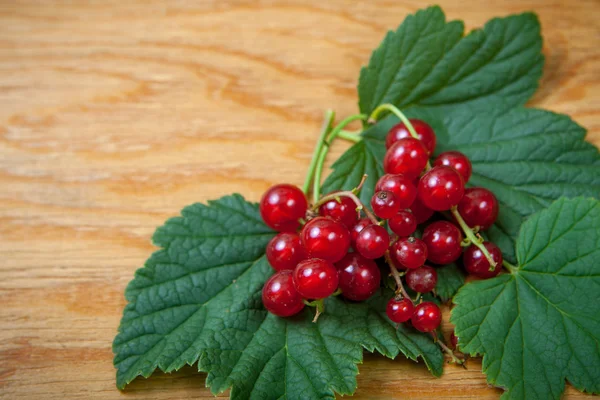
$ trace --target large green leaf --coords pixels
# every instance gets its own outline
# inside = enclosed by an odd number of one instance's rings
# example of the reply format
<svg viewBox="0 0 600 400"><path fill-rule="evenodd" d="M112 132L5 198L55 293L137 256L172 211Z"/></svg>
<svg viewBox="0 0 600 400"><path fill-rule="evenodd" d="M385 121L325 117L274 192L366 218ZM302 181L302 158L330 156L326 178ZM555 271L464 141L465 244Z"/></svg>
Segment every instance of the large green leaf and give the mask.
<svg viewBox="0 0 600 400"><path fill-rule="evenodd" d="M436 154L447 150L459 150L469 157L473 165L473 173L468 185L486 187L493 191L500 203L500 212L496 224L486 232L489 238L500 246L506 258L511 261L515 260L514 241L525 218L549 205L552 201L562 196L570 197L583 196L599 197L600 193L600 156L596 147L584 141L586 131L566 116L546 111L519 107L507 110L501 107L501 111L480 113L465 109L452 113L440 113L434 110L413 108L407 111L407 115L425 120L433 126L438 136ZM363 132L363 140L355 145L333 165L334 170L323 185L324 193L336 189L351 189L357 185L363 173L371 173L361 194L362 200L368 203L376 181L383 172L375 167L382 165L385 150L384 141L388 130L398 120L393 117L389 117ZM366 161L352 165L353 158Z"/></svg>
<svg viewBox="0 0 600 400"><path fill-rule="evenodd" d="M518 268L511 274L504 274L492 279L470 283L464 286L455 297L451 318L462 350L472 355L483 354L483 369L490 383L506 389L505 398L518 399L559 399L564 389L564 380L568 380L578 389L594 393L600 393L600 202L587 198L559 199L547 209L535 214L523 224L517 243Z"/></svg>
<svg viewBox="0 0 600 400"><path fill-rule="evenodd" d="M543 58L541 52L542 42L539 23L535 14L529 13L490 20L482 30L475 30L463 38L464 28L462 21L446 22L443 11L438 7L431 7L408 16L395 32L389 32L381 44L373 53L368 65L361 70L358 88L359 96L359 107L362 113L369 114L380 104L391 103L400 108L415 106L438 108L446 113L461 107L485 109L494 106L498 99L502 99L508 107L524 104L535 91L542 72Z"/></svg>
<svg viewBox="0 0 600 400"><path fill-rule="evenodd" d="M407 327L396 328L385 316L384 303L393 293L379 294L366 303L352 303L336 298L326 300L326 310L317 323L312 323L312 308L293 318L278 318L266 312L261 303L261 291L264 281L273 273L264 256L265 246L274 233L263 224L256 205L248 203L238 194L210 202L208 206L197 204L184 209L181 217L171 219L155 233L153 240L164 249L154 253L127 288L126 295L128 302L113 348L117 370L117 386L122 388L138 376L148 377L155 369L170 372L198 361L199 369L208 372L207 383L215 394L231 388L232 399L276 399L280 398L333 399L336 393L352 394L356 387L357 363L362 362L362 348L381 353L392 358L401 353L414 360L421 357L434 374L440 376L444 357L430 338Z"/></svg>

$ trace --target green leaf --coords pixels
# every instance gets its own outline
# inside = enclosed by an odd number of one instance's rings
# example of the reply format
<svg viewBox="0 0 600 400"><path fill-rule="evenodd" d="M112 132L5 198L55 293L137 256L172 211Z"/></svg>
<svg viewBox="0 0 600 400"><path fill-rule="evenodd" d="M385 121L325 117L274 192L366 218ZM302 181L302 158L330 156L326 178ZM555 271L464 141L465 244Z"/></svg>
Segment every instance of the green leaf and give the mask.
<svg viewBox="0 0 600 400"><path fill-rule="evenodd" d="M530 217L522 226L517 243L517 256L520 266L511 274L504 274L492 279L473 282L464 286L455 297L451 318L462 350L472 355L483 354L483 368L489 383L507 390L503 397L514 399L559 399L564 389L565 378L581 391L600 393L600 202L587 198L559 199L548 208Z"/></svg>
<svg viewBox="0 0 600 400"><path fill-rule="evenodd" d="M446 22L443 11L438 6L425 9L407 17L395 32L389 32L380 45L373 53L368 65L361 70L358 88L359 96L359 107L362 113L369 115L377 106L389 102L400 108L416 106L437 108L444 112L451 112L460 107L484 109L493 106L498 99L502 99L508 107L524 104L536 90L543 66L542 43L539 22L535 14L528 13L490 20L482 30L475 30L463 38L464 28L462 21Z"/></svg>
<svg viewBox="0 0 600 400"><path fill-rule="evenodd" d="M461 269L455 264L453 263L448 265L442 266L436 268L438 280L435 288L435 292L438 297L440 297L443 302L450 300L465 283L465 275Z"/></svg>
<svg viewBox="0 0 600 400"><path fill-rule="evenodd" d="M265 246L274 234L261 220L257 205L248 203L238 194L210 202L206 205L196 204L183 209L181 217L171 219L156 232L153 239L162 249L153 254L126 289L127 304L113 348L118 387L122 388L138 376L149 377L157 368L165 372L175 371L185 365L198 362L199 370L207 372L207 384L215 395L231 387L231 399L276 399L280 398L333 399L336 393L352 394L356 387L357 363L361 363L363 348L381 353L392 358L401 353L414 360L422 358L435 375L440 376L444 357L430 338L407 327L397 329L385 316L385 301L392 293L379 294L368 302L352 303L336 298L326 300L326 310L317 323L312 323L314 309L307 309L294 318L277 318L262 307L261 290L264 282L273 272L264 255Z"/></svg>
<svg viewBox="0 0 600 400"><path fill-rule="evenodd" d="M500 203L500 211L496 224L485 233L494 243L498 244L507 260L515 262L514 241L523 222L528 216L546 207L561 196L572 197L583 196L598 197L600 193L600 155L597 148L584 141L586 131L567 116L541 110L518 107L507 111L501 106L500 111L483 113L462 109L450 114L427 109L412 108L406 112L409 117L423 119L432 125L438 134L436 154L448 150L458 150L468 156L473 166L473 173L468 185L485 187L493 191ZM367 164L371 173L363 188L360 198L368 203L376 181L383 173L374 166L383 164L384 142L388 129L398 121L395 117L389 117L364 132L362 141L354 146L333 165L334 170L323 185L324 193L336 189L350 189L356 186L364 172L362 163L351 164L353 158L370 160Z"/></svg>

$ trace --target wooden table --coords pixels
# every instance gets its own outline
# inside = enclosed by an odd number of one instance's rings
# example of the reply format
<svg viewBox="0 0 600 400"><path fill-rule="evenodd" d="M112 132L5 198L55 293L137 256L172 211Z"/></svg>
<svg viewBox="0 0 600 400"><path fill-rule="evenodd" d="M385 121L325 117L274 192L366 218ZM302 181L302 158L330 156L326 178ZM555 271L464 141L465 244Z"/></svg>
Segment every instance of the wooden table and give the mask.
<svg viewBox="0 0 600 400"><path fill-rule="evenodd" d="M138 379L122 394L115 387L111 345L124 305L123 290L135 271L154 250L149 239L156 226L188 204L239 191L254 201L274 182L302 183L324 110L332 106L342 117L356 112L356 83L359 70L388 29L395 28L407 14L427 4L417 1L264 1L133 1L113 0L70 2L2 0L0 8L0 397L8 399L138 398L143 399L212 398L204 383L205 376L188 367L172 375L155 374L150 380ZM509 0L466 5L461 0L441 0L449 18L463 18L468 28L478 27L491 17L533 9L539 13L544 30L546 65L541 87L530 104L570 115L589 130L589 141L600 144L600 34L598 1ZM355 399L409 398L497 398L501 392L487 386L478 361L469 362L467 370L449 365L443 378L437 380L412 362L365 355ZM349 145L338 143L331 158L339 156ZM586 397L569 387L566 398Z"/></svg>

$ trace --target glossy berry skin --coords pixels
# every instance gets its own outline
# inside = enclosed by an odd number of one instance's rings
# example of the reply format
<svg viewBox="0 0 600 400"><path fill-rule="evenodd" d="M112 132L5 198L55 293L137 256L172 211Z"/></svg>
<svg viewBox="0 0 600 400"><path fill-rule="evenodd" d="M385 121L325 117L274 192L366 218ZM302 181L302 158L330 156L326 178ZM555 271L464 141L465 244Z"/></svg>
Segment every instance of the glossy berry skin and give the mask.
<svg viewBox="0 0 600 400"><path fill-rule="evenodd" d="M435 269L429 266L424 265L424 266L414 269L408 271L405 277L407 286L412 290L419 293L426 293L432 291L435 287L437 283L437 273Z"/></svg>
<svg viewBox="0 0 600 400"><path fill-rule="evenodd" d="M498 275L502 269L503 256L499 248L494 244L490 242L484 242L483 244L490 254L496 263L494 270L490 272L490 264L489 262L481 250L474 245L469 246L463 255L463 261L465 268L469 274L473 275L476 277L484 279L490 278Z"/></svg>
<svg viewBox="0 0 600 400"><path fill-rule="evenodd" d="M436 144L436 136L433 129L428 124L421 120L415 119L409 119L409 120L416 132L419 140L423 143L429 154L433 154ZM412 137L409 131L404 123L399 123L391 128L386 138L386 149L388 149L396 142L401 139Z"/></svg>
<svg viewBox="0 0 600 400"><path fill-rule="evenodd" d="M456 170L462 177L465 184L470 179L472 172L472 166L470 161L465 154L455 151L448 151L440 154L438 156L434 161L434 166L447 166L452 168Z"/></svg>
<svg viewBox="0 0 600 400"><path fill-rule="evenodd" d="M332 263L339 261L347 252L350 246L350 233L344 225L329 218L323 217L316 217L305 224L300 235L303 246L307 253L308 257L324 259Z"/></svg>
<svg viewBox="0 0 600 400"><path fill-rule="evenodd" d="M453 331L450 335L450 341L452 348L457 349L458 349L458 339Z"/></svg>
<svg viewBox="0 0 600 400"><path fill-rule="evenodd" d="M487 229L494 223L497 218L499 209L497 200L492 192L484 188L467 188L462 199L461 200L458 205L458 210L465 222L471 227L479 226L483 230Z"/></svg>
<svg viewBox="0 0 600 400"><path fill-rule="evenodd" d="M304 298L309 299L320 299L328 297L337 289L339 280L337 271L333 264L323 259L312 258L300 262L293 272L293 280L294 286L299 294Z"/></svg>
<svg viewBox="0 0 600 400"><path fill-rule="evenodd" d="M436 211L442 211L449 210L452 206L457 205L462 198L464 193L464 183L462 177L457 171L450 167L443 166L439 166L433 168L421 177L418 187L418 197L425 206Z"/></svg>
<svg viewBox="0 0 600 400"><path fill-rule="evenodd" d="M360 231L357 238L355 246L355 250L367 259L374 259L382 257L388 249L390 242L390 238L387 230L383 227L372 223Z"/></svg>
<svg viewBox="0 0 600 400"><path fill-rule="evenodd" d="M409 179L417 178L426 166L428 159L428 154L426 149L420 140L412 138L402 138L392 145L385 154L384 161L384 171L388 174L402 174Z"/></svg>
<svg viewBox="0 0 600 400"><path fill-rule="evenodd" d="M413 213L407 210L400 210L397 214L388 220L388 224L390 229L397 235L401 237L405 236L409 236L413 234L417 227L417 221Z"/></svg>
<svg viewBox="0 0 600 400"><path fill-rule="evenodd" d="M356 249L356 241L361 230L368 226L372 224L372 221L368 218L362 218L358 220L358 221L352 228L350 231L351 239L351 244L354 249Z"/></svg>
<svg viewBox="0 0 600 400"><path fill-rule="evenodd" d="M462 232L455 225L450 222L444 221L437 221L426 227L423 233L422 239L426 244L428 251L427 259L433 263L442 265L450 263L457 260L462 253L461 243L463 239Z"/></svg>
<svg viewBox="0 0 600 400"><path fill-rule="evenodd" d="M420 201L418 197L409 208L415 217L417 224L421 224L427 221L434 214L433 210L427 207Z"/></svg>
<svg viewBox="0 0 600 400"><path fill-rule="evenodd" d="M388 303L386 309L386 313L389 319L393 322L398 323L402 323L407 321L411 318L413 314L414 306L410 299L405 298L400 300L392 298Z"/></svg>
<svg viewBox="0 0 600 400"><path fill-rule="evenodd" d="M417 195L417 190L412 180L400 174L384 174L377 182L375 188L375 192L382 191L388 191L393 193L399 205L400 209L404 209L410 207Z"/></svg>
<svg viewBox="0 0 600 400"><path fill-rule="evenodd" d="M422 266L427 258L427 248L425 244L422 240L412 237L400 238L391 246L390 254L396 262L408 269L414 269Z"/></svg>
<svg viewBox="0 0 600 400"><path fill-rule="evenodd" d="M371 202L371 206L374 212L378 217L382 219L386 219L390 218L396 214L400 209L400 205L395 196L392 192L386 191L380 191L375 193L372 197Z"/></svg>
<svg viewBox="0 0 600 400"><path fill-rule="evenodd" d="M442 316L441 311L435 303L431 302L423 302L415 307L413 314L411 318L411 322L416 329L422 332L431 332L437 329L441 322Z"/></svg>
<svg viewBox="0 0 600 400"><path fill-rule="evenodd" d="M342 223L346 228L350 229L355 225L358 220L358 214L356 210L357 207L353 200L348 197L339 197L339 202L335 199L328 201L319 207L319 214L322 216L329 217L335 221Z"/></svg>
<svg viewBox="0 0 600 400"><path fill-rule="evenodd" d="M267 244L266 251L266 256L268 261L273 268L278 271L285 270L293 270L299 262L306 258L306 253L303 247L299 236L294 233L283 232L277 235Z"/></svg>
<svg viewBox="0 0 600 400"><path fill-rule="evenodd" d="M342 295L349 300L358 301L363 301L368 299L376 292L380 285L380 281L381 277L379 268L374 261L365 258L357 253L348 253L344 258L335 264L338 271L339 279L339 287L342 291Z"/></svg>
<svg viewBox="0 0 600 400"><path fill-rule="evenodd" d="M292 185L284 184L279 184L268 189L263 196L260 202L260 214L266 225L277 231L286 232L294 232L300 225L299 219L304 218L307 210L308 204L304 193L298 188Z"/></svg>
<svg viewBox="0 0 600 400"><path fill-rule="evenodd" d="M304 303L302 298L295 288L293 282L292 271L288 270L284 270L276 273L270 278L267 281L263 287L262 294L262 300L263 304L268 311L278 316L285 317L296 314L304 308Z"/></svg>

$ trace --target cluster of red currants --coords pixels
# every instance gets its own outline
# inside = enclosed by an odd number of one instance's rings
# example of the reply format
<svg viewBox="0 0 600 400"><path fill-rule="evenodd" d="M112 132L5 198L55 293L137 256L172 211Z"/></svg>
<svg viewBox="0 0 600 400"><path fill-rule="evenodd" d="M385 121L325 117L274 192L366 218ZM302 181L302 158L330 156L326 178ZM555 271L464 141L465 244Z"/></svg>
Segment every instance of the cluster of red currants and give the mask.
<svg viewBox="0 0 600 400"><path fill-rule="evenodd" d="M416 293L426 293L434 290L437 282L437 269L424 264L442 265L451 263L461 258L468 273L480 278L494 277L501 271L502 255L498 247L489 242L468 243L456 223L469 231L471 240L477 231L489 228L497 219L498 203L493 193L483 188L464 188L471 175L471 163L464 154L453 150L439 154L430 168L429 161L436 144L435 132L427 123L413 118L411 123L419 138L413 138L405 124L396 124L387 135L384 167L385 174L377 181L371 203L372 214L351 191L327 194L310 210L304 193L292 185L278 185L271 187L262 198L260 205L261 216L268 226L281 232L271 240L266 249L267 259L277 273L268 280L263 289L263 303L270 312L280 316L290 316L302 310L306 300L319 300L338 292L351 301L365 301L380 287L381 273L375 259L385 258L397 283L397 296L389 301L386 312L391 321L398 323L410 321L421 332L433 332L441 323L441 311L435 303L424 301L416 305L404 290L401 279ZM415 237L418 225L425 223L437 212L449 211L451 221L436 220L425 227L420 238ZM386 220L389 231L383 226Z"/></svg>

